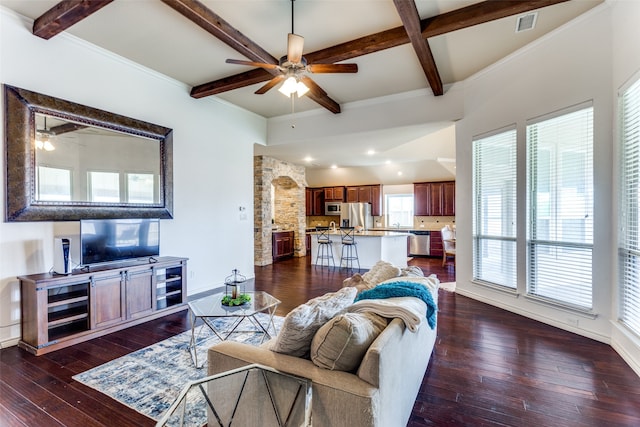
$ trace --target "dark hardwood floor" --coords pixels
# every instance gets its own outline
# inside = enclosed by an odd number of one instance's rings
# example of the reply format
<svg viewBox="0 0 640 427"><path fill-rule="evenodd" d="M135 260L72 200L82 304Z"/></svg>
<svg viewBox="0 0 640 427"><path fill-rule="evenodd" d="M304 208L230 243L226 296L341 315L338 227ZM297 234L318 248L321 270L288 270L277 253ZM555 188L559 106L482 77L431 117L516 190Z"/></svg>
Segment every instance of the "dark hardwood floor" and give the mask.
<svg viewBox="0 0 640 427"><path fill-rule="evenodd" d="M522 317L455 294L440 290L439 296L438 339L409 423L411 427L434 426L640 426L640 379L609 346ZM153 426L154 421L72 380L73 375L189 329L185 311L65 349L37 357L15 347L0 350L0 426ZM304 257L255 268L255 287L270 292L283 301L279 309L281 315L308 299L339 288L343 279L351 275L347 271L312 267ZM418 265L427 273L436 273L442 282L455 281L455 274L451 265L442 269L440 259L416 258L410 264Z"/></svg>

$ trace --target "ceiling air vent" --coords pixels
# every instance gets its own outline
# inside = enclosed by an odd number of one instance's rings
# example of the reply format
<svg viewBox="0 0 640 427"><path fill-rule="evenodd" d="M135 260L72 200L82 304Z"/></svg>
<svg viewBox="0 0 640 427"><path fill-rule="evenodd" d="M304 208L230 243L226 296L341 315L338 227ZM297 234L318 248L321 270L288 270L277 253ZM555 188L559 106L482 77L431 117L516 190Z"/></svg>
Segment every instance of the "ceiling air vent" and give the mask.
<svg viewBox="0 0 640 427"><path fill-rule="evenodd" d="M533 29L535 25L537 17L537 12L532 13L518 17L517 19L515 32L517 33Z"/></svg>

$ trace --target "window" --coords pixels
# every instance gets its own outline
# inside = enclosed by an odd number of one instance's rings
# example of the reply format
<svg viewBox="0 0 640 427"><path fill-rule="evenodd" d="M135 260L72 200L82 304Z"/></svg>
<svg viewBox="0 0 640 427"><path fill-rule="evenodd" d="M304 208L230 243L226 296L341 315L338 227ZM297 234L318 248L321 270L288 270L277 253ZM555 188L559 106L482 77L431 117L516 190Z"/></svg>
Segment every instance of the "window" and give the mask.
<svg viewBox="0 0 640 427"><path fill-rule="evenodd" d="M387 194L385 198L385 203L387 219L387 224L390 226L404 226L413 227L413 220L414 198L413 194Z"/></svg>
<svg viewBox="0 0 640 427"><path fill-rule="evenodd" d="M150 204L154 203L155 198L154 181L154 174L132 173L126 174L127 180L127 201L130 203L143 203Z"/></svg>
<svg viewBox="0 0 640 427"><path fill-rule="evenodd" d="M89 192L89 200L93 202L118 203L120 200L119 174L115 172L98 172L92 171L88 173L89 185L88 184Z"/></svg>
<svg viewBox="0 0 640 427"><path fill-rule="evenodd" d="M583 105L573 110L531 122L527 126L528 170L528 294L579 310L590 310L592 306L593 197L593 107Z"/></svg>
<svg viewBox="0 0 640 427"><path fill-rule="evenodd" d="M620 167L619 246L618 250L619 264L620 312L620 321L636 334L640 335L640 80L638 80L623 92L619 99L620 123Z"/></svg>
<svg viewBox="0 0 640 427"><path fill-rule="evenodd" d="M473 209L473 276L474 280L512 288L517 288L516 253L516 148L516 129L512 129L492 135L473 140L473 186L474 190Z"/></svg>
<svg viewBox="0 0 640 427"><path fill-rule="evenodd" d="M70 170L68 169L55 168L43 166L38 166L36 172L39 175L36 177L37 187L37 200L44 201L70 201L72 192L71 186L71 182L72 175Z"/></svg>

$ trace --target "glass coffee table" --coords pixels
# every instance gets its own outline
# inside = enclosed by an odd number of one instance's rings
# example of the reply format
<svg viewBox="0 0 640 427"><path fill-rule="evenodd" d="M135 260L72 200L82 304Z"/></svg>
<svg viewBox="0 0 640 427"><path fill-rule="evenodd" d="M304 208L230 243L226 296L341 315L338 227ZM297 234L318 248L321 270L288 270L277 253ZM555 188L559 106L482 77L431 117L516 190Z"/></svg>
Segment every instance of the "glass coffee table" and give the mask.
<svg viewBox="0 0 640 427"><path fill-rule="evenodd" d="M281 301L266 292L261 291L246 292L252 299L248 302L239 306L227 306L222 304L223 292L214 294L192 301L188 302L189 310L191 314L191 337L189 349L196 368L202 368L205 364L198 365L196 347L198 337L205 325L222 341L227 340L233 333L246 332L238 330L239 325L246 320L254 326L253 332L262 333L262 341L272 337L270 330L276 331L273 319L276 309ZM196 326L198 319L203 320L196 334ZM220 322L219 319L226 319L230 322ZM265 317L258 314L264 313Z"/></svg>

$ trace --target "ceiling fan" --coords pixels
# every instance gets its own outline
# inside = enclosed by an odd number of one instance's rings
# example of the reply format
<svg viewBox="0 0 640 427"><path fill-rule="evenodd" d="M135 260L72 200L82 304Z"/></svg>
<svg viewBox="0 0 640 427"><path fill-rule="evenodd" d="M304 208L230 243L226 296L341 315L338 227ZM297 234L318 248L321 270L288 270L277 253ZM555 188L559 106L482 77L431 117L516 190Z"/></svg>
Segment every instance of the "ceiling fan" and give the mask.
<svg viewBox="0 0 640 427"><path fill-rule="evenodd" d="M318 84L309 77L306 73L357 73L358 67L356 63L338 64L308 64L303 55L304 38L294 33L294 4L295 0L291 0L291 16L292 28L287 40L287 55L281 57L278 64L231 59L226 59L227 63L260 67L266 70L275 70L279 73L256 91L255 94L264 94L279 83L285 81L278 91L290 97L295 93L300 97L310 91L316 95L321 96L327 94Z"/></svg>

